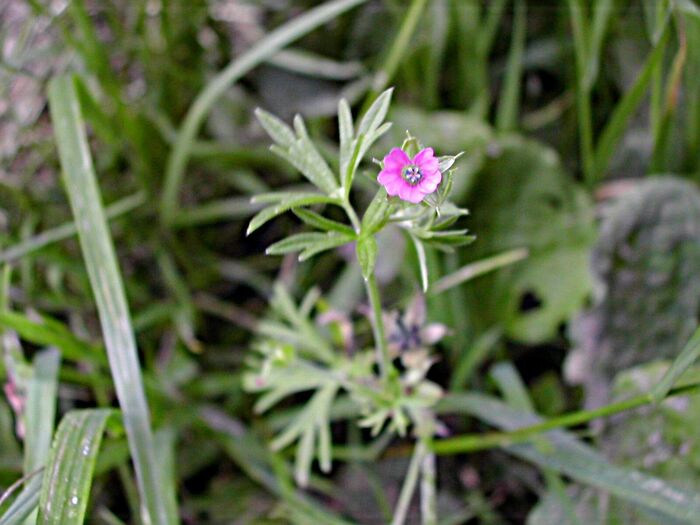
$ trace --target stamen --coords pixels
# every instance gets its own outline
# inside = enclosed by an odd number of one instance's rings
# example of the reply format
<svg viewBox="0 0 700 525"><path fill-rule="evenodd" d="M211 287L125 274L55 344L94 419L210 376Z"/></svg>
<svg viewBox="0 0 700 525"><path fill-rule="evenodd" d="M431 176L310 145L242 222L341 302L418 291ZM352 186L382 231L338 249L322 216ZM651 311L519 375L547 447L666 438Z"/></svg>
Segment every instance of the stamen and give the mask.
<svg viewBox="0 0 700 525"><path fill-rule="evenodd" d="M404 168L402 175L405 181L411 185L415 185L419 183L423 178L423 174L421 170L418 166L410 165Z"/></svg>

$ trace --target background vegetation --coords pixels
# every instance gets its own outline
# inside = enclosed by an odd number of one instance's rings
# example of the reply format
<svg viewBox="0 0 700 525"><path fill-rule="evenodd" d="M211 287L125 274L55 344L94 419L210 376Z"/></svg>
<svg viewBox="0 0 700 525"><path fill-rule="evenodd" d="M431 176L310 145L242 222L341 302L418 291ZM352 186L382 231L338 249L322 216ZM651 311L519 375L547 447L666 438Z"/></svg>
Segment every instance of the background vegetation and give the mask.
<svg viewBox="0 0 700 525"><path fill-rule="evenodd" d="M442 156L465 152L456 165L451 199L471 212L462 221L477 240L448 254L390 228L381 234L375 275L387 310L406 311L427 283L426 323L444 323L448 328L428 377L446 391L436 408L444 437L435 440L438 523L498 524L695 523L700 511L700 458L697 451L698 371L691 367L700 343L696 335L700 290L700 10L694 0L369 0L169 1L5 0L0 6L0 323L4 360L0 366L6 395L0 402L0 523L391 523L413 449L413 438L382 434L379 439L345 421L353 407L338 401L331 409L334 464L330 475L313 468L306 490L295 486L293 446L272 452L268 444L309 399L301 392L262 415L255 411L257 396L243 388L260 325L281 282L295 304L310 295L332 319L340 347L350 325L360 346L372 341L362 274L351 250L329 250L311 260L265 255L265 248L287 234L303 231L302 219L289 213L247 235L249 220L261 207L250 196L303 183L298 173L268 151L270 141L253 113L260 106L290 123L297 112L305 117L309 134L335 170L339 139L336 117L339 98L347 98L355 115L363 114L383 90L394 85L390 130L368 153L379 159L411 133ZM372 199L377 167L366 161L359 170L353 198L365 205ZM427 522L417 497L406 505L406 523Z"/></svg>

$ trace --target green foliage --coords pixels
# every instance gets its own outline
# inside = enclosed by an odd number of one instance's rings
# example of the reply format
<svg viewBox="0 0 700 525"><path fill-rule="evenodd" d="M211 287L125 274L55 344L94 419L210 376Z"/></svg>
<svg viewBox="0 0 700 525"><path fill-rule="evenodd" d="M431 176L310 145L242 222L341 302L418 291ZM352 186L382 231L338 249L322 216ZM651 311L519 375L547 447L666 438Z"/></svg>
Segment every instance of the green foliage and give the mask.
<svg viewBox="0 0 700 525"><path fill-rule="evenodd" d="M470 194L473 230L490 232L475 243L472 258L479 258L509 249L526 248L529 254L527 262L501 272L496 277L480 281L473 291L479 299L479 314L485 323L503 322L510 337L529 343L543 342L554 337L560 325L578 312L590 291L590 279L588 275L588 252L594 233L591 202L586 194L569 179L555 153L541 144L512 137L507 137L491 144L491 151ZM532 298L536 303L534 307L523 309L523 303Z"/></svg>

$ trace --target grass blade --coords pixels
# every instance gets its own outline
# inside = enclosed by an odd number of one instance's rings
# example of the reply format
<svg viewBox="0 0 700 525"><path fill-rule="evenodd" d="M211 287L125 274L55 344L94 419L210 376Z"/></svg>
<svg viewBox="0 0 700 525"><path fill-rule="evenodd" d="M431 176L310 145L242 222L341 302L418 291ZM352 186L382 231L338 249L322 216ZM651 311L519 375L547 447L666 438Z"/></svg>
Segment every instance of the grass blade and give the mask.
<svg viewBox="0 0 700 525"><path fill-rule="evenodd" d="M645 65L632 86L626 93L615 109L604 129L596 148L594 169L592 179L597 181L604 173L613 155L614 151L626 128L628 122L643 100L647 88L652 78L652 74L663 59L666 44L670 36L669 24L667 23L661 38L647 58Z"/></svg>
<svg viewBox="0 0 700 525"><path fill-rule="evenodd" d="M697 359L700 355L700 328L698 328L678 356L673 362L672 365L664 375L659 383L653 387L650 393L652 397L657 403L663 400L674 386L678 379Z"/></svg>
<svg viewBox="0 0 700 525"><path fill-rule="evenodd" d="M49 349L41 352L34 357L33 376L29 382L25 417L26 431L24 457L24 471L26 475L45 465L50 449L54 428L58 382L58 373L60 365L60 353L55 349Z"/></svg>
<svg viewBox="0 0 700 525"><path fill-rule="evenodd" d="M517 127L521 83L523 63L522 59L526 40L526 5L524 0L515 0L515 15L510 49L508 57L504 85L497 112L496 126L499 131L510 131Z"/></svg>
<svg viewBox="0 0 700 525"><path fill-rule="evenodd" d="M167 223L171 222L177 214L177 201L187 162L192 150L198 130L215 103L229 88L235 82L251 70L275 54L287 45L348 10L367 0L333 0L315 8L283 25L270 33L249 50L231 63L215 77L197 97L187 114L183 124L178 133L168 159L165 180L160 205L161 218Z"/></svg>
<svg viewBox="0 0 700 525"><path fill-rule="evenodd" d="M594 180L594 165L593 136L590 91L586 85L586 65L588 58L588 21L583 9L582 0L568 0L573 36L576 65L576 102L578 118L580 153L585 181L590 185Z"/></svg>
<svg viewBox="0 0 700 525"><path fill-rule="evenodd" d="M2 516L0 519L0 525L22 525L27 518L34 512L39 502L42 481L40 476L35 476L26 483L24 488Z"/></svg>
<svg viewBox="0 0 700 525"><path fill-rule="evenodd" d="M157 459L160 470L160 477L162 485L162 496L166 503L168 515L169 523L176 523L178 518L177 489L176 443L177 437L176 428L169 426L158 430L155 435Z"/></svg>
<svg viewBox="0 0 700 525"><path fill-rule="evenodd" d="M479 276L489 272L514 263L520 261L528 256L528 250L520 248L501 253L466 265L458 270L443 277L434 283L430 294L438 294L443 292Z"/></svg>
<svg viewBox="0 0 700 525"><path fill-rule="evenodd" d="M114 412L110 410L101 409L97 410L80 410L69 412L62 420L57 431L48 464L44 472L39 508L38 525L79 525L83 523L92 482L94 469L104 430L108 419Z"/></svg>
<svg viewBox="0 0 700 525"><path fill-rule="evenodd" d="M78 229L80 244L98 309L104 340L134 464L141 497L143 521L147 525L167 523L167 514L160 493L160 485L157 474L153 438L134 336L124 290L110 234L102 205L74 83L71 75L53 78L49 85L49 102L61 163L63 180Z"/></svg>
<svg viewBox="0 0 700 525"><path fill-rule="evenodd" d="M367 95L363 105L363 110L367 110L369 107L392 80L405 54L410 50L412 42L411 41L417 28L426 4L426 0L412 0L399 29L396 37L392 39L392 44L381 66L377 70L372 81L371 91Z"/></svg>

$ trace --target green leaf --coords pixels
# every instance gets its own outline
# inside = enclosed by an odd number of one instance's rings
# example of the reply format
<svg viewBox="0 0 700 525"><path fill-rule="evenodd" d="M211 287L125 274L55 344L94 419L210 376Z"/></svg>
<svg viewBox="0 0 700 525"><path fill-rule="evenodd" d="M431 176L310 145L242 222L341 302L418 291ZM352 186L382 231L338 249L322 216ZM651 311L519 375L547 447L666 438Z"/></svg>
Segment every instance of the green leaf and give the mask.
<svg viewBox="0 0 700 525"><path fill-rule="evenodd" d="M657 403L662 401L684 372L688 370L697 360L700 355L700 328L697 328L692 336L661 380L653 388L650 393Z"/></svg>
<svg viewBox="0 0 700 525"><path fill-rule="evenodd" d="M356 239L355 235L351 236L332 232L327 234L326 233L326 238L305 248L299 256L299 261L304 261L321 252L342 246Z"/></svg>
<svg viewBox="0 0 700 525"><path fill-rule="evenodd" d="M298 217L305 223L317 229L328 231L328 232L333 231L351 236L355 235L354 231L350 226L327 218L313 211L302 208L297 208L292 210L294 214Z"/></svg>
<svg viewBox="0 0 700 525"><path fill-rule="evenodd" d="M371 105L361 119L357 131L357 135L365 135L369 136L375 132L384 121L390 105L393 92L393 88L389 88L382 93Z"/></svg>
<svg viewBox="0 0 700 525"><path fill-rule="evenodd" d="M8 311L0 311L0 327L13 330L19 334L22 339L40 346L54 346L60 349L65 358L76 361L82 360L106 366L107 361L99 348L77 338L60 322L45 316L35 315L36 319L31 319L20 313Z"/></svg>
<svg viewBox="0 0 700 525"><path fill-rule="evenodd" d="M271 255L279 255L302 250L306 248L307 246L312 245L326 238L326 234L315 232L306 232L304 233L294 234L269 246L266 250L266 254Z"/></svg>
<svg viewBox="0 0 700 525"><path fill-rule="evenodd" d="M353 148L354 132L353 118L350 107L346 99L342 98L338 105L338 118L340 149L340 170L341 176L346 172L347 168Z"/></svg>
<svg viewBox="0 0 700 525"><path fill-rule="evenodd" d="M34 252L56 242L73 237L78 232L74 222L69 222L62 225L46 230L20 242L17 244L8 248L0 253L0 263L8 262L17 260L26 255ZM107 218L111 220L128 213L143 205L146 201L146 197L144 193L140 192L124 198L107 207L105 211Z"/></svg>
<svg viewBox="0 0 700 525"><path fill-rule="evenodd" d="M67 413L62 420L56 433L49 460L44 473L39 508L38 525L82 525L85 516L97 455L99 451L104 430L108 419L115 411L104 409L97 410L77 410Z"/></svg>
<svg viewBox="0 0 700 525"><path fill-rule="evenodd" d="M282 240L275 243L267 248L266 253L270 255L277 255L300 251L299 261L303 261L316 254L326 250L334 248L353 241L355 237L335 232L322 233L314 232L310 232L292 235Z"/></svg>
<svg viewBox="0 0 700 525"><path fill-rule="evenodd" d="M348 162L343 167L341 174L345 197L349 196L355 174L365 152L367 144L366 135L360 134L352 143L352 153Z"/></svg>
<svg viewBox="0 0 700 525"><path fill-rule="evenodd" d="M193 207L188 207L178 211L177 217L173 219L172 226L176 228L187 227L224 221L228 221L245 218L249 217L259 210L260 206L252 203L248 197L240 197L218 199Z"/></svg>
<svg viewBox="0 0 700 525"><path fill-rule="evenodd" d="M584 80L584 84L589 91L593 86L598 76L601 51L603 43L615 5L614 0L596 0L593 10L593 20Z"/></svg>
<svg viewBox="0 0 700 525"><path fill-rule="evenodd" d="M293 208L318 204L340 204L336 198L329 197L318 193L300 192L297 193L290 192L286 193L281 193L279 201L273 206L265 208L256 214L251 220L245 235L249 235L270 220ZM254 202L260 202L260 200L254 200Z"/></svg>
<svg viewBox="0 0 700 525"><path fill-rule="evenodd" d="M374 270L378 250L376 241L373 236L363 236L358 239L356 246L357 257L359 262L364 279L367 280L372 274Z"/></svg>
<svg viewBox="0 0 700 525"><path fill-rule="evenodd" d="M297 114L294 119L294 127L296 134L289 127L276 117L258 108L256 114L263 125L277 145L270 147L272 151L286 160L301 172L309 181L327 194L333 194L338 188L336 179L327 164L310 139L302 118Z"/></svg>
<svg viewBox="0 0 700 525"><path fill-rule="evenodd" d="M271 442L270 447L274 450L279 450L298 440L296 455L295 478L298 484L303 487L307 486L315 447L318 451L319 461L323 471L328 473L331 463L331 448L328 440L330 407L337 393L339 386L335 383L327 383L317 390L300 415Z"/></svg>
<svg viewBox="0 0 700 525"><path fill-rule="evenodd" d="M422 241L415 236L409 233L409 236L412 242L416 252L422 289L423 293L427 292L429 285L429 280L428 267L425 250Z"/></svg>
<svg viewBox="0 0 700 525"><path fill-rule="evenodd" d="M296 141L296 136L290 127L280 119L272 114L260 108L256 108L255 114L262 126L275 143L285 149L293 147Z"/></svg>
<svg viewBox="0 0 700 525"><path fill-rule="evenodd" d="M372 235L380 230L387 223L393 207L383 186L377 192L363 215L361 227L363 235Z"/></svg>
<svg viewBox="0 0 700 525"><path fill-rule="evenodd" d="M167 513L160 497L149 411L144 392L140 366L123 285L118 267L114 248L106 220L74 84L71 75L53 78L49 85L49 102L62 170L62 177L77 227L81 247L95 299L119 403L124 415L124 420L145 513L154 525L166 525Z"/></svg>

